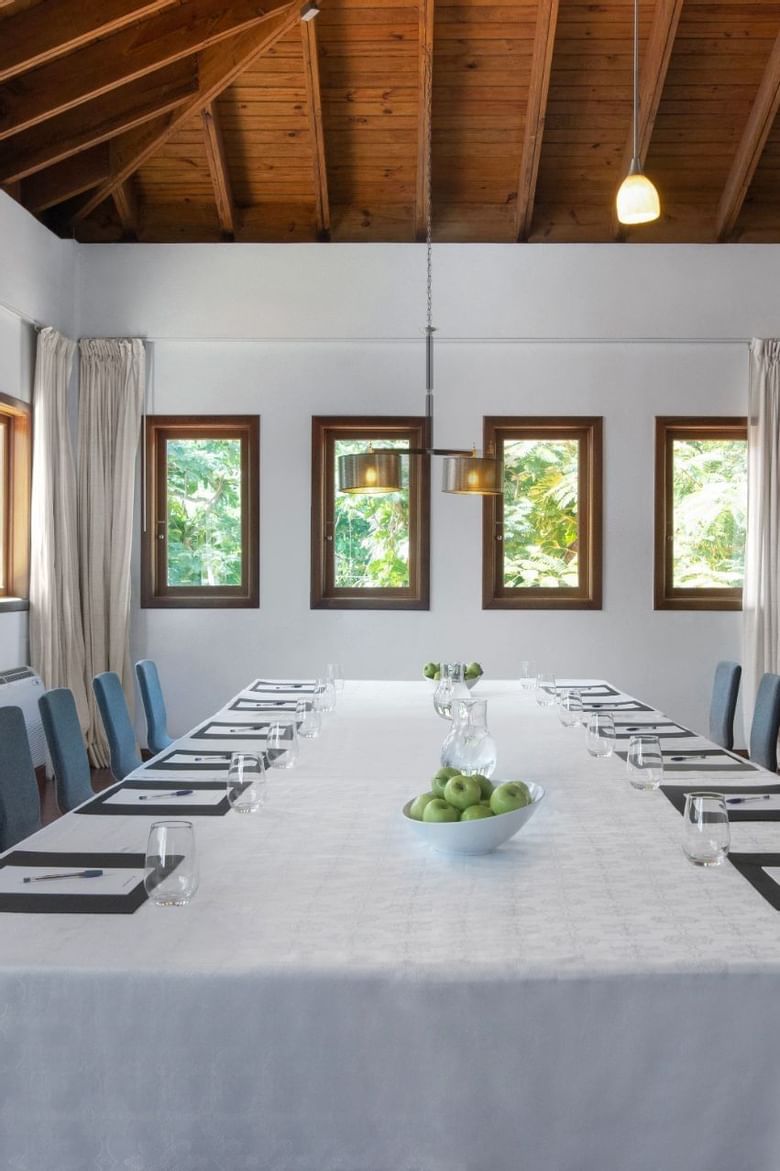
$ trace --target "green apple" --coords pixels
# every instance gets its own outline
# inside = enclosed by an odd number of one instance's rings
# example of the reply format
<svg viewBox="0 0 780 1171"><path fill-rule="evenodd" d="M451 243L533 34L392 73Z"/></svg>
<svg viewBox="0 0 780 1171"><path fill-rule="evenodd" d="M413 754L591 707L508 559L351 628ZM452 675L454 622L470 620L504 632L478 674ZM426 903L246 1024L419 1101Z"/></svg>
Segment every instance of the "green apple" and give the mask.
<svg viewBox="0 0 780 1171"><path fill-rule="evenodd" d="M461 816L461 821L477 820L494 816L492 810L484 803L468 807L464 810Z"/></svg>
<svg viewBox="0 0 780 1171"><path fill-rule="evenodd" d="M481 797L481 792L478 780L474 777L460 775L449 778L444 790L444 800L463 812L470 806L479 805Z"/></svg>
<svg viewBox="0 0 780 1171"><path fill-rule="evenodd" d="M458 769L443 767L434 776L431 783L431 789L436 797L444 798L444 789L450 778L459 775Z"/></svg>
<svg viewBox="0 0 780 1171"><path fill-rule="evenodd" d="M424 676L430 679L433 679L435 675L439 670L439 664L434 662L429 662L424 665L423 672Z"/></svg>
<svg viewBox="0 0 780 1171"><path fill-rule="evenodd" d="M414 819L422 821L425 807L430 801L434 800L436 795L432 792L427 792L417 796L412 803L409 810L409 816Z"/></svg>
<svg viewBox="0 0 780 1171"><path fill-rule="evenodd" d="M464 673L467 678L478 678L483 674L483 670L478 662L471 662L466 668Z"/></svg>
<svg viewBox="0 0 780 1171"><path fill-rule="evenodd" d="M435 798L426 804L423 814L422 821L430 823L439 823L454 822L460 820L460 812L441 798Z"/></svg>
<svg viewBox="0 0 780 1171"><path fill-rule="evenodd" d="M484 800L489 799L493 791L494 787L488 778L482 774L472 774L473 779L479 782L481 793L481 798Z"/></svg>
<svg viewBox="0 0 780 1171"><path fill-rule="evenodd" d="M532 802L530 793L526 785L522 782L506 782L495 788L490 798L490 806L494 814L503 814L524 807Z"/></svg>

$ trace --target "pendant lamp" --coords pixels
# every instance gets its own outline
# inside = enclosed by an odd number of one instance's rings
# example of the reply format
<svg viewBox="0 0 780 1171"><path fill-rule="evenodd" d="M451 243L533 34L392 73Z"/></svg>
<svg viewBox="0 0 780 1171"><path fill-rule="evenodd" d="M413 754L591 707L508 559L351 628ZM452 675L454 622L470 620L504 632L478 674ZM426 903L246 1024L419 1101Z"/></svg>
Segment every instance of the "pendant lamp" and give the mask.
<svg viewBox="0 0 780 1171"><path fill-rule="evenodd" d="M658 192L653 183L643 172L639 155L638 133L639 81L639 0L634 0L633 47L633 135L632 158L628 174L621 184L616 197L617 217L620 223L629 226L641 225L658 219L661 211Z"/></svg>

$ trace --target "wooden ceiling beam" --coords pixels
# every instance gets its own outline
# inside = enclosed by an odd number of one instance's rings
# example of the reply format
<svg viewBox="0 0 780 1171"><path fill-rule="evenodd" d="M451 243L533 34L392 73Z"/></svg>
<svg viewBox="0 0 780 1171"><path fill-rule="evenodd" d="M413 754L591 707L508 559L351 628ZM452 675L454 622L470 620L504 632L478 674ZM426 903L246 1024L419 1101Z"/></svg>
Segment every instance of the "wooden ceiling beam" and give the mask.
<svg viewBox="0 0 780 1171"><path fill-rule="evenodd" d="M289 0L183 0L179 4L63 58L55 60L0 88L0 139L8 137L183 58L257 27L275 13L288 8Z"/></svg>
<svg viewBox="0 0 780 1171"><path fill-rule="evenodd" d="M430 170L432 149L430 149L433 72L434 27L434 0L419 0L418 17L418 85L417 152L415 205L415 238L419 241L426 239L428 221L431 213L430 200L431 179Z"/></svg>
<svg viewBox="0 0 780 1171"><path fill-rule="evenodd" d="M137 196L132 181L132 179L118 185L112 194L115 207L126 239L137 239L139 227L139 213Z"/></svg>
<svg viewBox="0 0 780 1171"><path fill-rule="evenodd" d="M780 105L780 33L775 42L763 75L721 196L716 221L716 238L721 241L728 239L733 232Z"/></svg>
<svg viewBox="0 0 780 1171"><path fill-rule="evenodd" d="M215 199L220 226L224 235L232 239L235 235L236 221L235 210L230 179L218 111L214 102L210 102L201 112L206 154L210 175L214 189Z"/></svg>
<svg viewBox="0 0 780 1171"><path fill-rule="evenodd" d="M536 21L520 171L518 182L515 218L515 238L520 241L528 240L532 225L536 190L541 154L559 5L557 0L539 0Z"/></svg>
<svg viewBox="0 0 780 1171"><path fill-rule="evenodd" d="M683 6L684 0L657 0L646 49L640 63L640 82L637 136L637 146L640 163L644 166L649 150ZM620 173L619 182L628 174L633 155L633 125L629 130ZM617 220L616 204L612 210L613 225L617 239L624 238L626 229Z"/></svg>
<svg viewBox="0 0 780 1171"><path fill-rule="evenodd" d="M70 157L62 162L23 181L21 185L21 202L30 212L37 213L61 203L92 188L98 183L104 182L110 173L110 152L108 144L102 144L78 155Z"/></svg>
<svg viewBox="0 0 780 1171"><path fill-rule="evenodd" d="M95 102L74 108L0 144L0 183L22 179L173 109L195 93L198 87L196 62L191 58L157 71L152 75L116 89Z"/></svg>
<svg viewBox="0 0 780 1171"><path fill-rule="evenodd" d="M314 184L316 208L317 231L321 238L328 239L330 231L330 212L321 95L316 27L317 19L302 20L300 24L310 132L311 133L314 168Z"/></svg>
<svg viewBox="0 0 780 1171"><path fill-rule="evenodd" d="M208 49L199 55L199 91L175 111L116 138L111 143L111 174L78 208L72 218L73 224L81 221L142 165L152 155L161 148L172 134L192 116L199 113L221 93L253 61L269 49L300 20L298 3L293 3L282 9L258 26Z"/></svg>
<svg viewBox="0 0 780 1171"><path fill-rule="evenodd" d="M34 6L9 17L2 24L0 40L0 83L60 56L71 52L97 39L108 35L172 5L178 0L44 0Z"/></svg>

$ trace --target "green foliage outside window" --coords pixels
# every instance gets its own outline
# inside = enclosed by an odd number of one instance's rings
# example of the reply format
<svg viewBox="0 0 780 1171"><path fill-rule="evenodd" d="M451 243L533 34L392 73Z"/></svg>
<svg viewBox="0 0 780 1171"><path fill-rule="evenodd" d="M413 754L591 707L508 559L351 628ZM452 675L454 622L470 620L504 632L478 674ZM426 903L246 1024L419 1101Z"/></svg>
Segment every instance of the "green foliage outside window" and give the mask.
<svg viewBox="0 0 780 1171"><path fill-rule="evenodd" d="M503 449L504 529L503 533L504 587L509 588L546 588L577 587L579 583L578 554L578 501L579 443L576 439L556 440L506 440Z"/></svg>
<svg viewBox="0 0 780 1171"><path fill-rule="evenodd" d="M747 443L743 440L675 440L673 447L673 586L679 588L700 588L741 587L743 583L747 498Z"/></svg>
<svg viewBox="0 0 780 1171"><path fill-rule="evenodd" d="M383 588L408 588L410 584L408 460L403 460L403 488L401 492L385 495L352 495L338 492L338 458L343 455L365 452L369 445L367 440L339 440L335 441L335 471L336 479L334 529L335 587L340 589ZM409 446L408 440L376 440L375 447L405 449Z"/></svg>
<svg viewBox="0 0 780 1171"><path fill-rule="evenodd" d="M237 439L168 439L166 447L167 471L167 582L169 586L232 586L242 584L241 517L241 441Z"/></svg>

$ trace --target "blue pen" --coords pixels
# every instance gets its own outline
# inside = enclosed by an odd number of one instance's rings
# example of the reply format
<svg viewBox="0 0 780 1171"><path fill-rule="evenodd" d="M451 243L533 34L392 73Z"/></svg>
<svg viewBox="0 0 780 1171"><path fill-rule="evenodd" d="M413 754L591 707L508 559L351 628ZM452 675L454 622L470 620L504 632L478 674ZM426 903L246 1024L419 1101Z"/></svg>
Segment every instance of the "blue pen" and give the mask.
<svg viewBox="0 0 780 1171"><path fill-rule="evenodd" d="M23 878L23 883L33 883L43 881L60 879L81 878L94 878L102 876L104 872L102 869L88 869L77 872L73 872L61 874L50 874L35 876L27 876Z"/></svg>
<svg viewBox="0 0 780 1171"><path fill-rule="evenodd" d="M175 791L142 795L139 798L140 801L149 800L159 800L165 798L177 798L191 795L194 791L193 789L181 789Z"/></svg>

